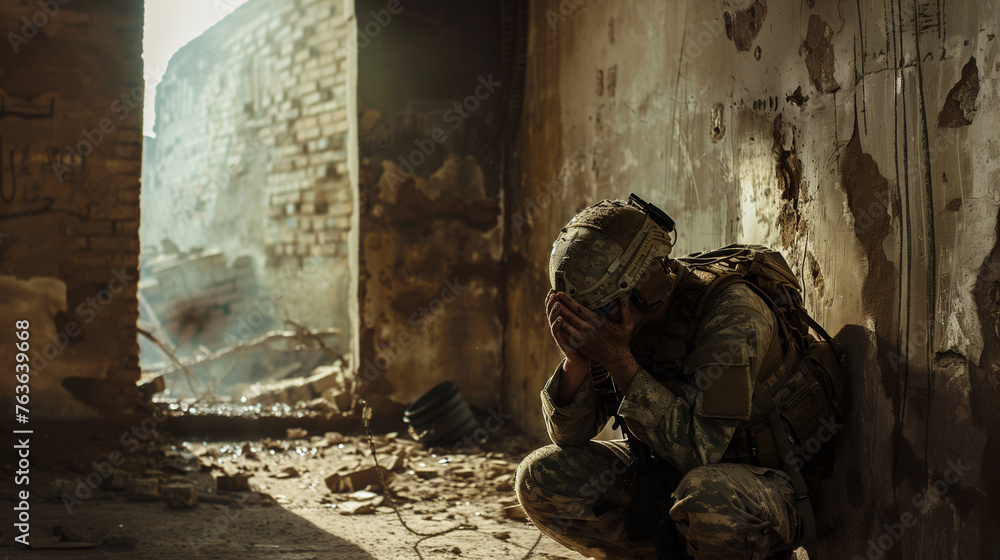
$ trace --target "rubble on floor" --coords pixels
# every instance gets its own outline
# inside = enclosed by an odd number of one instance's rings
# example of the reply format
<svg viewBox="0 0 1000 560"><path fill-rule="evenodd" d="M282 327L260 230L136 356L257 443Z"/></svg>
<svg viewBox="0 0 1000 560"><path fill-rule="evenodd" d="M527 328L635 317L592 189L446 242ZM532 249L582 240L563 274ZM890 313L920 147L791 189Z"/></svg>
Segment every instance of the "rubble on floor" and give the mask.
<svg viewBox="0 0 1000 560"><path fill-rule="evenodd" d="M367 438L363 435L346 435L338 432L310 433L301 427L286 430L287 438L246 441L193 441L157 434L159 442L146 452L146 468L138 472L116 471L114 484L109 481L96 491L110 498L162 501L176 509L197 507L199 503L251 503L264 506L276 503L328 507L344 515L370 515L394 512L384 494ZM498 520L526 521L514 497L512 485L514 471L520 459L538 443L526 436L510 435L478 452L457 452L443 448L427 449L409 438L394 432L372 437L379 465L390 495L402 512L427 520L454 519L447 514L451 506L477 502L484 505L475 515ZM77 481L57 480L50 483L50 497L56 501L76 491Z"/></svg>

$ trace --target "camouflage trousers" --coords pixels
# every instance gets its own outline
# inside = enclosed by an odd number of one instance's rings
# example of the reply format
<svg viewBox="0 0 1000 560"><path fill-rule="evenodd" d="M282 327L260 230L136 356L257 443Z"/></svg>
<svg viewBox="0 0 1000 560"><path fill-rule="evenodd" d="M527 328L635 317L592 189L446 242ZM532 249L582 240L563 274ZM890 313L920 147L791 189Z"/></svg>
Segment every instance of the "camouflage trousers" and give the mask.
<svg viewBox="0 0 1000 560"><path fill-rule="evenodd" d="M633 543L626 540L622 508L632 500L634 473L628 466L628 449L624 441L592 441L583 445L569 446L550 445L537 450L524 459L517 469L515 487L520 504L531 521L544 533L565 546L592 558L656 558L651 541ZM682 478L672 497L674 501L669 513L687 544L687 552L698 560L790 558L799 536L798 521L791 484L784 473L750 465L722 463L693 469Z"/></svg>

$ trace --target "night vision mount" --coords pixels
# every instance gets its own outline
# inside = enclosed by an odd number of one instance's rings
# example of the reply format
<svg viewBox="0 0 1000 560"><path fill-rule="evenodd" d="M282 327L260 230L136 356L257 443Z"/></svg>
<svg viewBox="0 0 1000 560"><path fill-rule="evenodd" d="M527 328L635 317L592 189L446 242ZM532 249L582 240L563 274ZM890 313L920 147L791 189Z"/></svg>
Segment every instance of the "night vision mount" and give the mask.
<svg viewBox="0 0 1000 560"><path fill-rule="evenodd" d="M634 193L630 193L628 200L628 204L644 212L658 225L669 233L675 232L675 222L667 213L658 207L652 204L647 202Z"/></svg>

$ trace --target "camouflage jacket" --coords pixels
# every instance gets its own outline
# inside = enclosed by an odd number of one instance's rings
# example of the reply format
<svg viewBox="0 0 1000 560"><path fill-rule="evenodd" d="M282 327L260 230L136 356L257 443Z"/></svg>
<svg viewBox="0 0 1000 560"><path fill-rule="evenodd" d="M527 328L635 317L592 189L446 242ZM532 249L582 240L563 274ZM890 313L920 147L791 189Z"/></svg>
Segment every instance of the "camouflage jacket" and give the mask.
<svg viewBox="0 0 1000 560"><path fill-rule="evenodd" d="M593 367L569 405L560 407L555 404L562 372L561 363L541 392L544 418L551 441L560 445L580 444L596 436L608 422L615 406L632 433L683 474L696 467L721 462L733 436L749 416L753 385L765 356L780 344L775 317L762 299L743 283L735 283L721 289L708 299L690 351L677 349L677 323L670 319L684 302L672 295L667 304L670 308L661 324L644 327L633 339L630 349L641 367L623 396L617 397L608 388L612 383L594 383L594 377L601 377L602 367ZM677 286L684 285L685 277L693 272L681 264Z"/></svg>

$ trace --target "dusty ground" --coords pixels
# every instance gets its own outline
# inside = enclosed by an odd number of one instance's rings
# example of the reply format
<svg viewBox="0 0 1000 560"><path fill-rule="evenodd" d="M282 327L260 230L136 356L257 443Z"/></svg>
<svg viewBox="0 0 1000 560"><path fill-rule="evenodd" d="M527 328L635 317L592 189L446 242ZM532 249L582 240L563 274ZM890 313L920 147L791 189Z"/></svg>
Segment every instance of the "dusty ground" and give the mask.
<svg viewBox="0 0 1000 560"><path fill-rule="evenodd" d="M158 431L133 453L121 443L121 434L128 429L97 426L52 426L37 430L33 446L31 522L32 540L39 542L57 526L69 527L75 537L104 542L94 549L27 550L13 547L11 467L7 452L2 460L4 482L0 505L4 541L0 546L0 558L213 559L402 559L417 558L478 559L523 558L541 534L527 522L506 517L503 504L515 502L508 481L517 462L537 443L519 435L489 442L481 453L458 453L442 449L426 450L404 436L375 435L380 462L393 467L388 484L405 521L417 531L431 533L462 525L471 527L422 540L405 529L379 493L367 440L362 435L294 434L292 439L208 442L177 439ZM130 500L127 491L106 489L129 478L151 478L166 482L189 481L197 485L201 501L192 509L168 508L163 500ZM75 490L75 479L93 473L92 460L100 462L117 448L126 459L118 474L71 511L53 495L53 481ZM543 536L531 558L583 558ZM215 480L228 474L251 473L249 492L218 491ZM339 487L339 478L349 479L376 492ZM333 484L338 493L329 490L326 480L336 473Z"/></svg>

